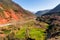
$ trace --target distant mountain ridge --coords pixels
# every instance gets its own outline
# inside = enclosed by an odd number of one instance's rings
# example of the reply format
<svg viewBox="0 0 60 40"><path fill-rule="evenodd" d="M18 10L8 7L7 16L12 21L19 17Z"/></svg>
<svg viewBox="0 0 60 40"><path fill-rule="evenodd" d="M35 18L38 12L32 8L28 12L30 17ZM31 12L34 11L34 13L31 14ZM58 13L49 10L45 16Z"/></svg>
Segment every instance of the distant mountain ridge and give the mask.
<svg viewBox="0 0 60 40"><path fill-rule="evenodd" d="M59 16L60 15L59 11L60 13L60 4L58 5L54 8L50 10L42 11L38 11L36 14L36 15L41 16L43 13L43 15L47 15L56 14L56 12Z"/></svg>
<svg viewBox="0 0 60 40"><path fill-rule="evenodd" d="M55 14L60 15L60 4L58 5L54 8L45 14L42 15L48 15Z"/></svg>
<svg viewBox="0 0 60 40"><path fill-rule="evenodd" d="M50 11L51 10L42 10L44 11L39 11L36 13L34 13L38 16L40 16Z"/></svg>

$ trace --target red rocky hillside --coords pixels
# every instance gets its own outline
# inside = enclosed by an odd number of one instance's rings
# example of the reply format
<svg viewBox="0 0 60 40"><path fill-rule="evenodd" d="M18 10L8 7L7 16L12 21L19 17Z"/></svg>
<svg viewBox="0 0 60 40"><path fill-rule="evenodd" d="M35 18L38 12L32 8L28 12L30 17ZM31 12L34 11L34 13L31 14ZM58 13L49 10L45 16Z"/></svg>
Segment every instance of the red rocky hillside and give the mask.
<svg viewBox="0 0 60 40"><path fill-rule="evenodd" d="M13 21L17 21L24 20L28 18L33 18L34 17L32 13L23 9L22 7L15 3L11 0L0 0L0 24L3 24L11 22L13 19Z"/></svg>

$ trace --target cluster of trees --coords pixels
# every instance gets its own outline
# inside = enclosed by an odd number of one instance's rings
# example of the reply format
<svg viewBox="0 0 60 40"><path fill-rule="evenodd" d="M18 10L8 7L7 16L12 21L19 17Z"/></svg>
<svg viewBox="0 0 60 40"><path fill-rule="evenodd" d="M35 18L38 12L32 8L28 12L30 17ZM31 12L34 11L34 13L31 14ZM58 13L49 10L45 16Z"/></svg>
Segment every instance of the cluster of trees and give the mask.
<svg viewBox="0 0 60 40"><path fill-rule="evenodd" d="M49 24L49 26L47 30L46 29L47 34L47 38L51 38L56 36L60 36L60 16L58 15L53 14L51 15L46 15L39 17L38 16L36 20L45 22L45 23Z"/></svg>

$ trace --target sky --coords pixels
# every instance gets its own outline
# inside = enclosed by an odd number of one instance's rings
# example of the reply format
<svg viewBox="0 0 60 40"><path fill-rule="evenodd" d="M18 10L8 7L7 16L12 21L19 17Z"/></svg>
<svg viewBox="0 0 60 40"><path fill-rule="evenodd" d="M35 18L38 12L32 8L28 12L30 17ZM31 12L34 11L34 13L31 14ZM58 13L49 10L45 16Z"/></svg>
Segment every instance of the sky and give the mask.
<svg viewBox="0 0 60 40"><path fill-rule="evenodd" d="M59 3L60 5L60 0L12 0L21 6L23 8L32 12L35 12L43 10L52 9L58 5Z"/></svg>

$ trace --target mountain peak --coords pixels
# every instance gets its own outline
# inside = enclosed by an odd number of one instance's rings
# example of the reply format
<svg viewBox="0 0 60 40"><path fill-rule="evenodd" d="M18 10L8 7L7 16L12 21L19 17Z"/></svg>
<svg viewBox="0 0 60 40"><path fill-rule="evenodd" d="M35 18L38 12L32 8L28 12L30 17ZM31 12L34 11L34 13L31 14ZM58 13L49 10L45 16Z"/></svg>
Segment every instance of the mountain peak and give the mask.
<svg viewBox="0 0 60 40"><path fill-rule="evenodd" d="M60 12L60 4L58 4L55 8L50 11L51 12Z"/></svg>
<svg viewBox="0 0 60 40"><path fill-rule="evenodd" d="M60 4L56 5L59 6L60 6Z"/></svg>

